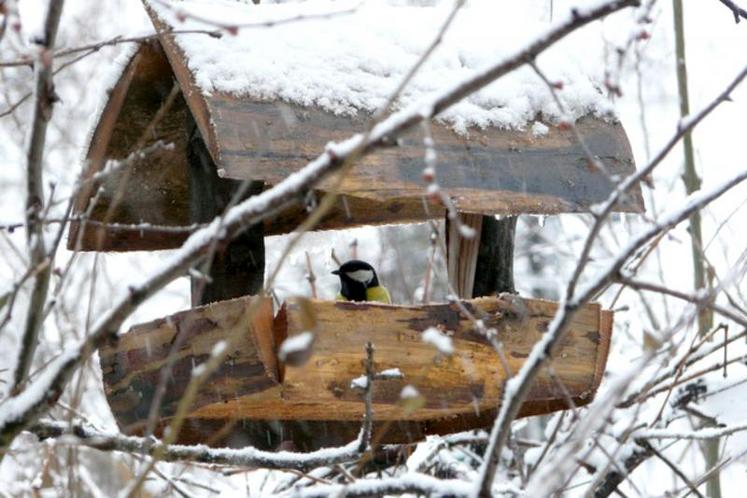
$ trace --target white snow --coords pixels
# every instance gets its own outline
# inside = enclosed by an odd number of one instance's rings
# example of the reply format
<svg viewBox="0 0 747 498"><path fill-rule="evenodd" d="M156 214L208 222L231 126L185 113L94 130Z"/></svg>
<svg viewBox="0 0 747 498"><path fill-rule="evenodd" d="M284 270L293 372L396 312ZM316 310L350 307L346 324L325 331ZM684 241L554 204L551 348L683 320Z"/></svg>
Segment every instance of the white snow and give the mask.
<svg viewBox="0 0 747 498"><path fill-rule="evenodd" d="M419 391L413 386L408 384L408 385L404 386L400 394L400 399L411 399L419 397L420 395Z"/></svg>
<svg viewBox="0 0 747 498"><path fill-rule="evenodd" d="M532 135L535 137L541 137L547 135L549 131L549 127L540 121L536 121L531 128Z"/></svg>
<svg viewBox="0 0 747 498"><path fill-rule="evenodd" d="M302 352L310 348L314 338L313 332L305 331L284 340L279 349L278 356L281 361L285 361L288 356L294 353Z"/></svg>
<svg viewBox="0 0 747 498"><path fill-rule="evenodd" d="M238 26L238 31L230 29L219 39L206 36L176 35L176 42L185 53L196 82L205 94L226 93L264 100L280 100L304 106L316 106L339 115L352 115L360 111L373 112L382 105L426 49L451 11L451 2L441 2L433 6L406 6L380 0L360 4L355 0L313 0L297 3L255 5L227 0L188 0L178 3L178 10L183 16L157 2L149 2L162 18L176 29L214 29L218 26ZM523 9L508 9L500 2L469 2L457 15L440 45L416 75L397 103L400 108L419 103L506 56L547 30L547 24ZM460 132L467 132L469 127L524 128L541 113L544 121L557 122L562 117L544 82L529 68L525 66L445 111L439 117ZM563 50L552 49L538 58L538 64L553 81L562 81L563 89L558 92L572 120L587 114L608 115L611 107L583 66L590 44L600 43L593 33L586 37L581 33L570 40ZM268 27L257 27L256 23L350 10L354 13L319 19L310 19Z"/></svg>
<svg viewBox="0 0 747 498"><path fill-rule="evenodd" d="M400 379L404 377L404 375L399 368L389 368L391 369L386 369L378 373L377 377L380 379Z"/></svg>
<svg viewBox="0 0 747 498"><path fill-rule="evenodd" d="M454 350L452 339L435 327L428 327L422 334L422 340L427 343L433 345L441 353L447 355L453 354Z"/></svg>
<svg viewBox="0 0 747 498"><path fill-rule="evenodd" d="M368 378L364 375L362 375L352 380L350 386L353 389L359 389L363 390L367 388L368 384Z"/></svg>

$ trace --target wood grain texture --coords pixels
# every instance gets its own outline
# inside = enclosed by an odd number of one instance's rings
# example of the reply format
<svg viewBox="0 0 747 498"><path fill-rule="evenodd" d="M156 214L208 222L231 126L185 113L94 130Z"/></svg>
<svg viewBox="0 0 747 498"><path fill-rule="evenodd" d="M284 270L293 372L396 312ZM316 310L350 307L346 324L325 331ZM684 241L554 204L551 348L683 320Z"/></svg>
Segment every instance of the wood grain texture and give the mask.
<svg viewBox="0 0 747 498"><path fill-rule="evenodd" d="M192 410L180 441L236 444L249 438L254 444L271 448L288 438L305 449L352 440L359 428L363 409L361 393L351 387L351 381L363 374L366 341L375 343L375 370L398 368L405 378L375 381L373 396L374 420L383 442L413 442L429 434L440 434L488 426L500 402L505 375L492 348L454 305L397 306L393 305L305 300L286 304L271 324L265 315L255 323L254 332L235 358L240 361L217 372ZM132 431L141 427L148 409L154 376L163 366L177 333L187 334L178 355L176 380L211 349L213 342L230 329L248 324L244 298L213 304L134 328L124 336L116 349L103 349L101 359L108 399L121 428ZM592 303L578 311L564 340L555 351L552 366L576 405L588 404L600 383L611 335L611 315ZM505 347L511 370L517 371L547 327L557 307L553 302L506 296L468 300L463 303L490 327L495 327ZM541 414L568 407L562 388L543 371L522 408L521 416ZM273 363L275 348L285 337L311 330L316 335L309 361L300 367ZM447 357L421 339L421 332L432 325L451 334L456 353ZM424 405L414 411L400 403L401 389L409 383L424 396ZM184 386L178 381L169 386L169 398L161 405L162 424L166 424ZM230 426L219 440L210 440L220 428ZM258 360L268 365L264 370L257 365Z"/></svg>
<svg viewBox="0 0 747 498"><path fill-rule="evenodd" d="M189 225L188 179L186 166L187 138L186 120L188 111L182 96L178 96L163 118L156 125L151 136L146 136L142 146L146 147L158 140L173 144L173 148L156 150L146 157L136 160L127 168L110 175L103 181L88 182L75 199L75 215L85 212L94 194L102 190L90 216L95 221L122 224L150 223L154 225L183 226ZM88 163L84 178L89 178L103 168L107 160L123 160L131 154L172 89L174 82L169 65L158 43L143 43L128 65L115 88L96 129L87 155ZM110 246L119 247L132 245L134 249L157 249L175 246L167 241L174 236L183 240L189 234L175 234L153 230L132 230L87 224L82 232L80 223L72 223L67 246L74 249L79 240L81 250L107 250ZM114 206L118 195L121 200Z"/></svg>
<svg viewBox="0 0 747 498"><path fill-rule="evenodd" d="M473 298L473 289L478 256L482 238L483 215L460 212L456 214L459 218L458 223L446 217L445 226L447 253L447 271L450 285L459 298ZM463 237L460 231L460 224L474 231L474 236L470 238Z"/></svg>
<svg viewBox="0 0 747 498"><path fill-rule="evenodd" d="M208 359L216 343L236 333L242 339L223 365L200 390L194 404L194 408L266 389L278 384L278 368L272 334L265 331L272 331L273 321L271 299L264 299L255 312L250 315L251 296L221 302L220 306L204 306L134 327L122 337L116 347L105 347L100 350L100 360L107 397L121 427L126 431L136 430L145 424L164 369L171 371L166 377L166 390L158 411L161 418L173 415L194 368Z"/></svg>
<svg viewBox="0 0 747 498"><path fill-rule="evenodd" d="M445 126L436 123L432 130L438 156L437 182L454 201L460 211L487 214L499 214L585 212L593 204L605 200L613 186L606 174L591 167L572 131L550 126L547 136L535 137L531 132L499 129L471 130L469 137L460 136ZM220 158L216 163L226 177L241 179L261 179L271 184L278 182L316 157L328 142L344 140L353 132L363 130L369 117L360 112L357 116L336 116L318 109L305 108L280 102L260 102L223 94L214 94L207 98L208 108L215 124ZM399 139L396 146L381 149L360 159L355 168L348 174L339 191L350 195L380 200L422 196L424 188L421 176L424 165L422 131L417 128ZM625 176L634 172L634 163L629 143L621 124L588 117L577 121L577 129L592 152L606 165L611 175ZM640 212L644 208L640 190L636 187L628 204L621 207L621 211Z"/></svg>

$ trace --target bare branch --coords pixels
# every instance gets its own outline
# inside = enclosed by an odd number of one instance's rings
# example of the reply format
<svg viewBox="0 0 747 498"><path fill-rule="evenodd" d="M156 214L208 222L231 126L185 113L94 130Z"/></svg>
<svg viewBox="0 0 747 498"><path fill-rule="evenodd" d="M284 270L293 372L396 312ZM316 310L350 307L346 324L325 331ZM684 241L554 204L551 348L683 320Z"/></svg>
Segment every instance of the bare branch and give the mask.
<svg viewBox="0 0 747 498"><path fill-rule="evenodd" d="M669 429L648 429L637 431L633 434L636 438L659 439L681 439L706 440L730 435L738 432L747 431L747 422L739 424L725 427L719 427L705 428L694 431L680 431Z"/></svg>
<svg viewBox="0 0 747 498"><path fill-rule="evenodd" d="M73 55L83 52L97 52L103 48L126 43L139 43L159 38L157 33L150 35L127 37L121 35L105 40L71 48L58 50L54 54L55 58ZM214 38L219 38L223 36L222 32L218 30L175 30L168 33L173 35L196 34L204 34ZM5 67L11 67L28 66L32 65L32 59L27 57L16 60L0 61L0 68Z"/></svg>
<svg viewBox="0 0 747 498"><path fill-rule="evenodd" d="M651 282L645 282L621 276L617 280L623 284L638 290L646 290L671 296L700 306L709 308L727 318L747 328L747 317L729 309L712 302L712 298L708 296L699 296L690 294L673 289Z"/></svg>
<svg viewBox="0 0 747 498"><path fill-rule="evenodd" d="M52 53L64 3L63 0L49 2L44 27L43 39L39 42L37 58L34 65L35 77L34 94L35 98L27 152L27 192L26 207L27 241L31 254L30 267L41 267L36 273L26 316L20 352L13 379L13 390L17 390L28 374L36 347L43 320L43 313L51 272L52 261L43 262L48 258L45 248L42 219L43 207L43 160L47 126L51 118L54 104L58 99L54 89L52 67Z"/></svg>
<svg viewBox="0 0 747 498"><path fill-rule="evenodd" d="M735 22L738 24L742 18L747 19L747 11L739 6L731 0L719 0L720 2L731 10L734 16Z"/></svg>
<svg viewBox="0 0 747 498"><path fill-rule="evenodd" d="M165 8L174 12L178 19L192 19L204 24L217 27L233 34L237 33L239 29L250 28L267 28L281 25L313 20L321 20L353 14L358 10L362 2L356 5L351 8L316 14L298 15L280 19L257 22L241 23L229 23L215 19L211 19L183 9L170 2L163 0L150 0Z"/></svg>
<svg viewBox="0 0 747 498"><path fill-rule="evenodd" d="M694 494L700 498L705 498L698 490L696 486L687 477L675 464L659 451L650 443L644 440L638 440L637 443L638 444L652 453L669 467L688 487Z"/></svg>

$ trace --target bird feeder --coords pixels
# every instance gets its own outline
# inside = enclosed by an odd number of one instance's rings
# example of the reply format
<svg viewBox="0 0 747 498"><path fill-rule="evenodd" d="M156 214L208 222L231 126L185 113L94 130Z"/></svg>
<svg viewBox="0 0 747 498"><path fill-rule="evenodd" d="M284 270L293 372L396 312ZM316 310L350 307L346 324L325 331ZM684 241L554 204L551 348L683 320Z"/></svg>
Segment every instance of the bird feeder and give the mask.
<svg viewBox="0 0 747 498"><path fill-rule="evenodd" d="M481 228L471 242L454 237L449 240L449 274L464 299L461 303L410 306L306 300L289 301L273 312L271 300L250 297L260 289L264 272L264 237L293 231L308 214L302 201L219 249L211 269L212 283L193 295L193 308L131 329L114 345L100 350L106 396L122 431L141 434L154 412L158 429L169 424L195 367L207 359L216 343L235 333L243 338L194 398L178 438L180 442L273 448L290 439L299 450L349 442L358 434L364 408L362 396L350 382L364 373L366 342L376 345L375 370L397 369L401 375L376 381L373 386L374 439L381 443L417 441L427 435L487 427L495 415L507 374L489 341L475 327L471 314L499 332L510 370L516 373L558 309L556 303L504 294L473 297L473 283L487 232L482 222L495 224L495 215L579 213L606 199L614 187L610 179L634 173L634 161L621 123L588 116L577 121L576 128L589 150L606 164L606 173L593 168L574 131L557 125L538 137L529 130L485 128L461 136L445 125L433 123L432 132L439 159L438 181L468 224ZM84 251L148 251L178 248L195 228L220 214L243 180L251 180L248 196L276 184L317 156L327 142L341 140L364 128L367 116L339 116L318 108L202 90L197 83L197 66L186 57L168 22L154 10L148 10L160 38L139 44L125 63L98 120L88 151L84 186L77 198L67 247ZM422 131L408 133L394 144L362 158L336 189L338 202L313 229L321 230L444 219L444 208L424 203ZM551 362L556 378L542 372L521 409L520 416L543 414L590 402L604 372L612 328L612 313L590 303L577 312ZM293 366L277 358L282 341L309 330L315 334L308 361ZM454 351L449 356L421 340L422 332L433 326L451 335ZM620 211L641 212L643 207L640 190L634 190ZM402 401L401 392L408 384L418 391L423 402L415 406ZM315 194L324 195L332 186L322 182ZM107 175L98 174L115 160Z"/></svg>

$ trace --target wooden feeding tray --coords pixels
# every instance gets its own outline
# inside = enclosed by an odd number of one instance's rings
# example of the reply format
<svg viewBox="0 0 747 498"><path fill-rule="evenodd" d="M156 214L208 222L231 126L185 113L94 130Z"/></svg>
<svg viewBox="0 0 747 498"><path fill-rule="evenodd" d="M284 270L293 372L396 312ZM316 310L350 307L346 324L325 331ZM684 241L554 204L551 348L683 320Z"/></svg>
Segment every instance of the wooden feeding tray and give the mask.
<svg viewBox="0 0 747 498"><path fill-rule="evenodd" d="M217 342L235 333L240 338L226 361L200 389L177 440L182 443L203 443L232 446L252 445L270 450L289 440L301 451L353 441L359 431L364 407L361 394L350 382L364 373L366 341L374 343L376 372L397 367L404 377L373 382L374 439L382 444L418 441L428 434L442 434L488 426L494 418L506 376L494 349L454 304L411 306L304 300L286 303L273 318L271 301L265 298L250 315L252 297L242 297L181 312L166 318L135 326L122 337L115 348L102 348L100 357L107 397L120 428L126 433L139 433L146 424L160 380L166 379L165 392L156 411L160 429L169 422L196 366L205 361ZM577 407L592 400L604 370L610 343L612 313L590 303L579 310L551 361L557 380L542 372L521 409L520 416L537 415L568 408L567 391ZM547 327L558 305L547 301L506 295L462 301L470 312L498 331L511 371L516 373ZM310 358L301 366L284 365L276 355L282 340L310 329L315 335ZM455 352L448 357L421 339L422 331L435 326L451 335ZM414 409L403 405L400 395L404 386L413 385L422 396L423 405Z"/></svg>

